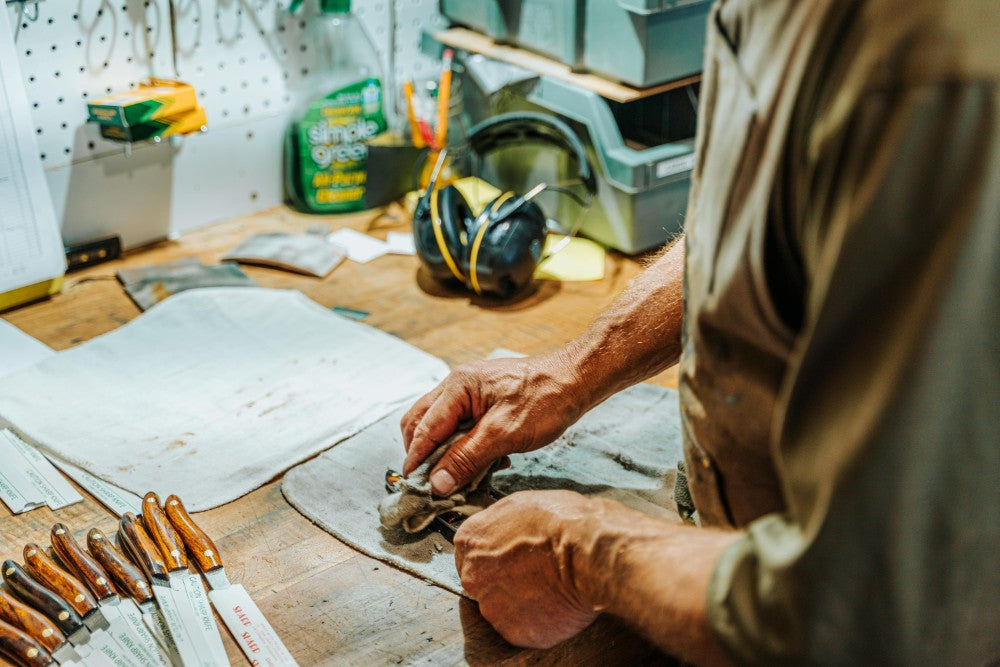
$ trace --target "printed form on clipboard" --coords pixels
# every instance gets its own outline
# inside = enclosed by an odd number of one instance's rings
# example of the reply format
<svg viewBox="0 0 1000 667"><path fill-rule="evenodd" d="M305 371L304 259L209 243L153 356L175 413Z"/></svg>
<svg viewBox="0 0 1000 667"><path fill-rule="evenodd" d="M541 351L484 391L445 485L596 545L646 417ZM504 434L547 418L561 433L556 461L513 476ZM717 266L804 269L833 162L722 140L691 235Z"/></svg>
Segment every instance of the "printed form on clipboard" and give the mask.
<svg viewBox="0 0 1000 667"><path fill-rule="evenodd" d="M0 311L53 294L60 289L65 269L65 256L60 233L41 162L7 12L0 9Z"/></svg>

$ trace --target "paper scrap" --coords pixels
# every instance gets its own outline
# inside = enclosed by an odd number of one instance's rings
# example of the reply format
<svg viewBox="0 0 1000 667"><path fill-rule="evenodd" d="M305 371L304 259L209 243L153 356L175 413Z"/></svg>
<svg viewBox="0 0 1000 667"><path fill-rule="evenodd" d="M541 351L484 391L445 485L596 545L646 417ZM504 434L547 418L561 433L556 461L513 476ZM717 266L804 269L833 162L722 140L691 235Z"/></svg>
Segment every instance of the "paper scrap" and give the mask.
<svg viewBox="0 0 1000 667"><path fill-rule="evenodd" d="M328 275L344 258L346 253L339 245L328 242L324 236L313 234L297 234L281 232L256 234L244 240L239 246L223 256L222 260L253 264L287 270L322 278Z"/></svg>
<svg viewBox="0 0 1000 667"><path fill-rule="evenodd" d="M0 222L0 294L62 276L66 265L62 240L41 160L31 113L7 12L0 10Z"/></svg>
<svg viewBox="0 0 1000 667"><path fill-rule="evenodd" d="M601 245L589 239L574 237L565 242L566 236L555 234L549 234L542 252L543 259L537 267L534 275L536 279L544 279L564 281L594 281L603 279L605 267L605 250ZM557 251L549 257L545 257L554 250Z"/></svg>
<svg viewBox="0 0 1000 667"><path fill-rule="evenodd" d="M47 504L53 511L84 500L68 481L33 447L25 442L10 429L2 429L0 433L0 498L15 515Z"/></svg>
<svg viewBox="0 0 1000 667"><path fill-rule="evenodd" d="M327 239L345 249L349 258L353 261L360 263L366 263L389 252L387 243L352 229L344 228L327 235Z"/></svg>
<svg viewBox="0 0 1000 667"><path fill-rule="evenodd" d="M416 255L416 250L412 232L388 232L386 243L388 247L388 252L393 254L410 255Z"/></svg>
<svg viewBox="0 0 1000 667"><path fill-rule="evenodd" d="M0 320L0 377L28 367L55 354L53 350L4 320Z"/></svg>
<svg viewBox="0 0 1000 667"><path fill-rule="evenodd" d="M121 270L117 273L117 277L129 295L141 310L146 310L170 296L193 288L226 287L257 287L255 283L235 264L225 263L214 265L204 265L197 258L189 257L165 263Z"/></svg>

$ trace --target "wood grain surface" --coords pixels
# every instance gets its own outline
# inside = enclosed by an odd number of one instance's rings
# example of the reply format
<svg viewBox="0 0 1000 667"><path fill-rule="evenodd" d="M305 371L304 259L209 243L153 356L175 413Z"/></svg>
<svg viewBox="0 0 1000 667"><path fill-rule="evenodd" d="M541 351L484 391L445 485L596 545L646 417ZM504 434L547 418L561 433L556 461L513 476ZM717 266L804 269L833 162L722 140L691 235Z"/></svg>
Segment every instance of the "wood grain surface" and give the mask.
<svg viewBox="0 0 1000 667"><path fill-rule="evenodd" d="M58 626L65 635L69 636L83 625L83 620L81 616L67 601L50 590L34 579L18 564L10 560L3 562L3 579L6 587L20 599L45 615Z"/></svg>
<svg viewBox="0 0 1000 667"><path fill-rule="evenodd" d="M64 600L81 616L85 617L98 606L96 601L83 584L61 569L39 545L34 543L29 543L23 548L24 564L25 568L34 579Z"/></svg>
<svg viewBox="0 0 1000 667"><path fill-rule="evenodd" d="M155 493L149 492L143 498L142 520L147 532L156 544L169 572L188 568L188 561L185 548L177 532L168 519L163 510L159 497Z"/></svg>
<svg viewBox="0 0 1000 667"><path fill-rule="evenodd" d="M470 664L474 665L661 664L669 660L618 620L604 616L578 636L549 650L525 650L507 644L479 615L476 604L359 553L318 528L292 508L280 494L280 478L233 502L193 517L226 556L226 570L231 581L242 583L302 665ZM453 365L482 358L499 346L528 354L552 351L583 330L641 270L641 261L609 252L603 281L571 283L544 281L518 299L507 302L478 297L434 284L419 268L415 256L388 255L363 264L346 261L323 280L265 268L244 266L244 271L262 287L296 289L326 307L341 306L370 312L365 323L397 336ZM298 214L283 207L222 223L68 276L64 291L52 299L4 313L1 317L57 350L65 349L112 330L140 314L113 276L118 271L192 256L212 264L254 232L305 231L313 224L352 228L384 239L388 231L409 231L409 217L396 205L387 209L349 216L317 217ZM58 520L73 528L79 540L94 526L113 539L119 520L82 490L86 501L54 512L45 507L14 517L0 504L0 559L16 555L25 542L41 540ZM248 664L228 633L223 637L233 665ZM676 371L668 371L652 381L676 388Z"/></svg>
<svg viewBox="0 0 1000 667"><path fill-rule="evenodd" d="M51 662L51 658L47 651L35 640L7 623L0 621L0 656L6 655L17 664L29 667L44 667Z"/></svg>
<svg viewBox="0 0 1000 667"><path fill-rule="evenodd" d="M88 551L109 575L122 596L130 596L136 604L142 604L152 599L153 595L149 583L141 570L121 553L100 529L92 528L87 534Z"/></svg>
<svg viewBox="0 0 1000 667"><path fill-rule="evenodd" d="M88 589L97 600L102 600L115 596L116 592L107 573L93 557L83 549L66 526L61 523L56 523L50 531L50 542L53 550L67 570L76 576Z"/></svg>
<svg viewBox="0 0 1000 667"><path fill-rule="evenodd" d="M65 635L45 616L4 591L0 589L0 619L31 636L50 652L61 646L66 640Z"/></svg>
<svg viewBox="0 0 1000 667"><path fill-rule="evenodd" d="M179 534L191 557L202 571L208 571L224 566L216 546L213 541L196 523L190 516L182 502L177 496L171 495L165 500L164 511L172 525Z"/></svg>

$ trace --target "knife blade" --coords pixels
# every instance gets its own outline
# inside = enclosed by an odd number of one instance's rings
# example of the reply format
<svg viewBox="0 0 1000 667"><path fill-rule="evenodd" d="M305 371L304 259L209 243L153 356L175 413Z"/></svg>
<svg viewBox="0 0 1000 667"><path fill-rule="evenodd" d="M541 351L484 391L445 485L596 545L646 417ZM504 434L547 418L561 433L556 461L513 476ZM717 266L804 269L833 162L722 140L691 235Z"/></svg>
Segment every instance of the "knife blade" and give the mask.
<svg viewBox="0 0 1000 667"><path fill-rule="evenodd" d="M50 655L40 643L19 629L3 621L0 621L0 655L19 665L26 667L46 667L54 663Z"/></svg>
<svg viewBox="0 0 1000 667"><path fill-rule="evenodd" d="M200 577L190 573L184 544L163 510L158 496L151 492L143 497L143 521L164 559L169 575L172 590L180 608L184 609L183 601L187 602L192 614L184 617L185 623L194 622L194 626L189 626L202 655L214 664L228 664L228 658Z"/></svg>
<svg viewBox="0 0 1000 667"><path fill-rule="evenodd" d="M189 605L183 600L181 605L176 601L163 556L143 526L132 512L126 512L121 519L119 535L126 549L143 570L151 584L151 589L172 637L181 661L185 666L209 665L199 648L199 644L191 634L192 620L185 624L183 614L193 615Z"/></svg>
<svg viewBox="0 0 1000 667"><path fill-rule="evenodd" d="M215 608L245 655L253 665L270 666L292 666L298 664L242 585L238 583L234 584L229 581L221 556L212 539L195 523L179 498L172 495L167 497L164 510L167 517L180 536L183 543L210 586L209 596Z"/></svg>
<svg viewBox="0 0 1000 667"><path fill-rule="evenodd" d="M20 630L31 637L49 652L52 659L61 664L70 665L79 663L81 658L68 641L64 634L44 615L15 598L4 590L0 590L0 620Z"/></svg>
<svg viewBox="0 0 1000 667"><path fill-rule="evenodd" d="M88 658L93 652L92 647L87 644L90 634L79 614L61 598L31 578L25 570L16 562L8 559L2 564L2 578L9 589L23 602L40 612L52 621L72 645L81 658Z"/></svg>
<svg viewBox="0 0 1000 667"><path fill-rule="evenodd" d="M88 663L92 661L99 665L101 656L108 659L107 664L123 667L148 667L133 658L128 648L122 644L110 622L102 613L95 600L81 583L60 568L37 544L30 543L24 547L23 553L26 571L39 583L61 598L79 614L90 633L88 645L93 648L93 654L84 657Z"/></svg>
<svg viewBox="0 0 1000 667"><path fill-rule="evenodd" d="M166 651L172 663L179 664L180 658L173 638L153 595L152 590L143 572L127 559L99 529L95 528L88 531L87 540L89 552L111 577L123 594L123 604L128 610L128 604L139 614L141 621L152 634L161 648Z"/></svg>
<svg viewBox="0 0 1000 667"><path fill-rule="evenodd" d="M100 610L108 620L116 638L138 660L147 667L164 667L169 664L169 659L143 624L139 613L130 600L122 601L109 579L109 575L92 556L84 551L64 524L58 523L51 528L50 539L53 549L64 565L84 583L96 600ZM135 610L134 616L130 610Z"/></svg>

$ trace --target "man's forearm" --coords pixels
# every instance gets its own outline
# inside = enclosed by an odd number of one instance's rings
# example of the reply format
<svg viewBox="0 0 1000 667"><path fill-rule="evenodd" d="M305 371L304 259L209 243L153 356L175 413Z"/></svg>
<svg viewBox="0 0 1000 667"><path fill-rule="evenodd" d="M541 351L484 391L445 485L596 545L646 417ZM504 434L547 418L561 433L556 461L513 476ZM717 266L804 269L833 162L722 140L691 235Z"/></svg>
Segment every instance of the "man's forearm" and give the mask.
<svg viewBox="0 0 1000 667"><path fill-rule="evenodd" d="M740 533L697 528L650 517L612 501L594 498L595 511L585 524L564 533L566 551L571 554L569 568L576 573L576 584L582 595L600 611L604 611L624 619L635 626L672 656L697 664L721 664L727 662L725 656L712 634L707 618L708 586L716 561Z"/></svg>
<svg viewBox="0 0 1000 667"><path fill-rule="evenodd" d="M580 375L581 384L590 390L589 402L592 407L619 390L648 378L676 363L680 357L683 308L684 239L678 239L638 276L614 304L597 319L585 333L572 341L563 352Z"/></svg>

